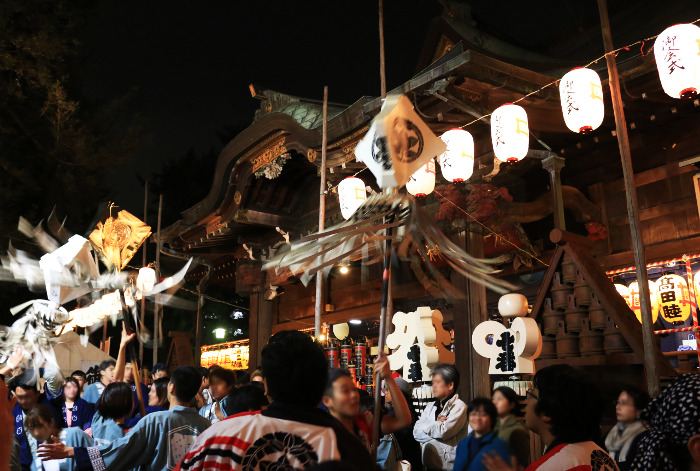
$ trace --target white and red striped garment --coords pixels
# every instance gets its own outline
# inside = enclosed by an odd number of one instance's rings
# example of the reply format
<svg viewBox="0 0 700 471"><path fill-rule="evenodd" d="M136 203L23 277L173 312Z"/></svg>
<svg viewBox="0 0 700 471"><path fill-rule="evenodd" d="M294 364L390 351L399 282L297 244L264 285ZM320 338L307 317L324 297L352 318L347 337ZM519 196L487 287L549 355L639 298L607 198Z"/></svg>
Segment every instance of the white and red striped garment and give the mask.
<svg viewBox="0 0 700 471"><path fill-rule="evenodd" d="M614 461L604 450L597 446L593 441L584 442L569 444L561 444L556 446L549 451L537 461L526 468L526 471L620 471Z"/></svg>
<svg viewBox="0 0 700 471"><path fill-rule="evenodd" d="M239 414L225 419L213 425L199 436L181 463L174 469L183 471L198 470L249 470L268 469L272 463L283 469L304 469L318 463L340 459L335 431L329 427L265 416L259 413Z"/></svg>

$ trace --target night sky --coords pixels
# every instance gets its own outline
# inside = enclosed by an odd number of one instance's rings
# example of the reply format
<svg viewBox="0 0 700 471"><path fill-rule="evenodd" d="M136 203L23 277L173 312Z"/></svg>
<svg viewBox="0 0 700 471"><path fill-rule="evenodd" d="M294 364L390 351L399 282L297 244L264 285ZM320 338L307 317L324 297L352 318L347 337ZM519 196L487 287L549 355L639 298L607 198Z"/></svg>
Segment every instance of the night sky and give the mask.
<svg viewBox="0 0 700 471"><path fill-rule="evenodd" d="M112 197L122 206L141 213L142 189L136 175L146 178L166 160L183 155L191 147L200 152L223 146L215 132L226 126L249 125L260 102L250 97L249 83L294 95L322 100L323 85L329 85L329 101L350 104L362 96L379 94L379 68L377 2L248 2L215 0L204 2L180 1L156 2L126 1L105 3L85 40L82 71L86 95L103 100L135 90L130 108L147 119L150 141L131 164L109 175L107 184L113 189ZM385 3L388 87L398 86L413 75L429 23L443 9L435 0L413 0Z"/></svg>
<svg viewBox="0 0 700 471"><path fill-rule="evenodd" d="M81 76L86 96L105 101L132 91L130 111L146 118L149 140L131 163L106 175L106 184L111 190L110 198L122 206L141 214L143 189L138 177L146 180L168 160L182 156L191 148L199 153L224 147L216 132L226 127L242 127L250 124L259 102L251 97L247 86L251 83L288 94L321 100L323 85L329 85L329 101L350 104L365 95L379 95L379 69L377 1L330 2L288 1L249 2L225 0L195 1L103 1L83 42ZM559 59L587 61L603 54L596 1L544 0L533 2L475 0L470 3L473 17L479 29L512 43ZM430 22L443 11L438 0L385 0L385 29L388 90L413 77ZM608 0L615 44L621 45L659 32L657 24L691 21L700 15L700 1L680 0L664 6L656 0Z"/></svg>

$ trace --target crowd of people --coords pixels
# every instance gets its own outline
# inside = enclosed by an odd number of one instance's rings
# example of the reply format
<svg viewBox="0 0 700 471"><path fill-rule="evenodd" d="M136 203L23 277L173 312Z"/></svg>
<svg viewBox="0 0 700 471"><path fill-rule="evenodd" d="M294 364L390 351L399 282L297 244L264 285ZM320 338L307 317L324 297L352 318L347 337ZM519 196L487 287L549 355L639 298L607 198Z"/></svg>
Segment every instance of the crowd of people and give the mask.
<svg viewBox="0 0 700 471"><path fill-rule="evenodd" d="M617 423L603 439L601 426L604 404L594 380L566 364L539 369L524 401L510 388L498 387L490 397L460 398L460 374L453 365L439 364L430 372L434 400L418 416L411 401L411 386L391 371L386 357L375 362L384 401L378 421L380 443L373 445L374 399L356 387L351 374L345 369L329 369L323 347L307 335L293 330L275 334L261 352L261 367L250 375L221 368L178 367L169 375L163 365L154 365L150 388L135 382L125 360L126 346L134 336L123 334L117 361L104 361L99 367L100 381L86 385L84 372L76 371L66 380L55 369L12 371L22 352L0 371L0 424L13 440L0 439L0 471L79 470L291 470L295 469L338 470L456 470L460 471L557 470L700 470L700 374L681 375L653 401L645 392L631 386L623 388L616 402ZM532 434L538 435L545 448L543 455L533 460ZM40 389L37 376L44 380Z"/></svg>

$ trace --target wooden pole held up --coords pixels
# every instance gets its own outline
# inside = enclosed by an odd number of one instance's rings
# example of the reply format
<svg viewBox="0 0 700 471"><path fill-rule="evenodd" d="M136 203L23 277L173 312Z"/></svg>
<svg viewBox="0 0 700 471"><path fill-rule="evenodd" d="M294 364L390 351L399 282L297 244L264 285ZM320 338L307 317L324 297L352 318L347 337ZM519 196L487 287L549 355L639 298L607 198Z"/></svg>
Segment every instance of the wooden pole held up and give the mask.
<svg viewBox="0 0 700 471"><path fill-rule="evenodd" d="M598 0L603 40L605 48L611 95L615 119L617 138L621 157L633 251L636 265L637 278L640 288L640 299L642 322L642 334L644 349L644 361L649 395L653 397L660 395L660 385L657 360L655 356L653 327L650 297L646 267L645 250L641 233L634 173L631 160L631 154L617 68L615 58L606 0Z"/></svg>
<svg viewBox="0 0 700 471"><path fill-rule="evenodd" d="M156 294L155 298L154 317L153 349L153 363L154 365L159 361L157 360L158 354L158 349L160 345L160 338L162 334L160 331L160 319L161 315L160 294ZM163 196L161 193L159 200L157 227L157 235L156 240L157 244L156 261L156 283L160 281L161 270L160 263L161 239L161 224L162 216Z"/></svg>
<svg viewBox="0 0 700 471"><path fill-rule="evenodd" d="M141 303L141 307L139 316L140 328L139 332L142 333L144 329L144 321L146 310L146 302L145 297L142 296ZM143 221L147 224L148 203L148 183L146 180L145 184L144 201L144 217ZM147 267L147 241L141 245L142 253L142 267ZM139 340L139 361L143 366L143 342Z"/></svg>
<svg viewBox="0 0 700 471"><path fill-rule="evenodd" d="M325 227L325 209L326 177L327 138L327 118L328 96L328 87L324 85L323 107L322 144L320 175L319 212L319 232L323 231ZM315 313L314 331L315 338L319 340L321 333L321 318L324 311L324 304L323 287L324 281L323 272L319 270L316 275Z"/></svg>

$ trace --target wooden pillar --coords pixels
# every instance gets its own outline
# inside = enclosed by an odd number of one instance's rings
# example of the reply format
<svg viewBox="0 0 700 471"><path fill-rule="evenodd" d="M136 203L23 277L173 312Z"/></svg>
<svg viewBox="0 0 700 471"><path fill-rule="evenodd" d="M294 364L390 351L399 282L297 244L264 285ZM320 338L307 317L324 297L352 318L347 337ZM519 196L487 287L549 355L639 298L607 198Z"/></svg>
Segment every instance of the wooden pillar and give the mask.
<svg viewBox="0 0 700 471"><path fill-rule="evenodd" d="M466 294L465 299L455 300L453 317L454 335L455 365L460 374L461 382L458 393L465 400L479 396L490 397L490 381L488 373L489 365L488 360L475 353L472 348L471 335L476 326L486 320L486 292L484 286L470 281L465 277L454 272L451 280L455 287ZM467 231L459 234L454 238L454 242L475 257L483 257L483 234L479 225L470 224Z"/></svg>
<svg viewBox="0 0 700 471"><path fill-rule="evenodd" d="M606 55L606 60L609 76L609 84L615 119L616 130L622 165L632 245L636 267L637 280L640 287L646 287L648 283L645 250L641 232L634 172L632 167L631 154L626 122L620 88L618 72L615 58L606 0L598 0L599 12L601 19L601 26ZM645 369L649 394L654 398L660 394L659 366L657 362L652 318L650 294L648 289L640 289L640 300Z"/></svg>
<svg viewBox="0 0 700 471"><path fill-rule="evenodd" d="M269 340L272 333L273 309L273 302L264 300L264 292L253 292L250 296L249 335L249 370L252 371L260 366L262 350Z"/></svg>
<svg viewBox="0 0 700 471"><path fill-rule="evenodd" d="M565 159L553 153L542 161L542 166L550 173L550 190L552 195L553 205L552 207L554 219L554 227L557 229L566 230L565 225L563 198L562 194L560 172L565 164Z"/></svg>
<svg viewBox="0 0 700 471"><path fill-rule="evenodd" d="M481 323L487 320L486 303L486 289L484 285L472 281L468 281L468 308L469 334L469 342L471 347L471 332ZM471 376L470 378L472 397L490 397L489 360L472 351L470 352L471 366ZM468 226L468 230L466 240L466 248L468 253L477 258L483 258L484 254L482 226L473 223Z"/></svg>

